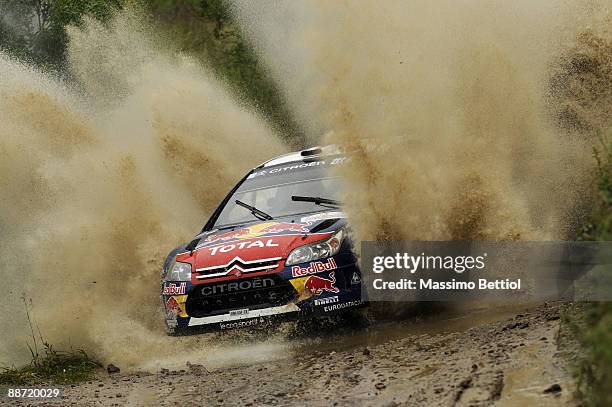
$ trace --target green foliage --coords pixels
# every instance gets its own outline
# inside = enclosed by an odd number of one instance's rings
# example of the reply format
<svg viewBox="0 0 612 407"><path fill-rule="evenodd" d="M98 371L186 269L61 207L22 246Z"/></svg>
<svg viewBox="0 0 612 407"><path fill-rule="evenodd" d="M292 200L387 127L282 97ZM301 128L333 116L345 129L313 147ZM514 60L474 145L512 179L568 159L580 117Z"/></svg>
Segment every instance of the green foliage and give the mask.
<svg viewBox="0 0 612 407"><path fill-rule="evenodd" d="M115 10L121 6L123 0L0 0L0 48L16 57L45 68L60 71L64 65L67 40L65 29L67 25L79 24L83 15L90 15L95 18L102 20L109 18Z"/></svg>
<svg viewBox="0 0 612 407"><path fill-rule="evenodd" d="M578 360L577 366L578 390L588 405L597 406L612 405L612 339L612 302L595 302L583 304L573 312L567 320L568 324L574 332L583 349L583 354ZM597 180L599 199L593 214L591 223L583 230L582 239L591 240L608 241L612 240L612 141L600 136L601 147L594 149L594 155L598 165Z"/></svg>
<svg viewBox="0 0 612 407"><path fill-rule="evenodd" d="M601 135L599 136L600 146L594 148L594 156L597 162L597 176L598 198L590 223L585 226L579 239L593 241L612 241L612 140Z"/></svg>
<svg viewBox="0 0 612 407"><path fill-rule="evenodd" d="M6 367L0 368L0 385L30 385L44 383L55 383L59 384L74 383L82 381L91 380L95 375L95 370L102 365L89 357L83 350L57 351L49 344L44 342L44 349L42 354L34 353L31 363L27 366L19 368L11 367Z"/></svg>
<svg viewBox="0 0 612 407"><path fill-rule="evenodd" d="M588 352L581 366L579 380L580 387L591 405L612 405L612 363L612 303L608 302L591 303L587 308L585 314L586 328L581 336L581 342Z"/></svg>
<svg viewBox="0 0 612 407"><path fill-rule="evenodd" d="M109 19L114 12L128 3L135 3L152 15L152 24L165 32L173 46L199 58L223 82L234 92L243 103L258 110L290 144L300 146L305 138L299 127L293 119L275 83L261 67L253 50L243 37L225 0L4 0L0 0L0 49L18 58L55 72L66 75L66 49L68 41L65 29L67 25L79 25L85 14L102 21Z"/></svg>
<svg viewBox="0 0 612 407"><path fill-rule="evenodd" d="M111 17L114 11L122 6L123 0L71 0L56 0L52 2L51 15L54 18L51 20L52 24L56 24L61 27L71 24L79 23L83 15L88 15L103 21Z"/></svg>
<svg viewBox="0 0 612 407"><path fill-rule="evenodd" d="M198 57L206 65L247 104L254 107L263 114L277 131L291 144L302 146L305 136L290 114L277 86L260 64L250 44L246 41L230 11L228 3L224 0L141 0L142 5L153 15L154 21L161 26L170 38L170 42L181 50Z"/></svg>
<svg viewBox="0 0 612 407"><path fill-rule="evenodd" d="M25 306L25 313L30 329L32 343L27 344L32 357L30 364L26 366L18 368L14 366L8 367L0 367L0 385L29 385L52 382L60 384L73 383L92 379L95 375L95 370L102 366L82 350L59 351L43 339L39 330L37 339L34 329L34 324L30 315L30 309L32 305L32 300L24 295L22 299ZM42 353L39 352L39 344L42 345Z"/></svg>

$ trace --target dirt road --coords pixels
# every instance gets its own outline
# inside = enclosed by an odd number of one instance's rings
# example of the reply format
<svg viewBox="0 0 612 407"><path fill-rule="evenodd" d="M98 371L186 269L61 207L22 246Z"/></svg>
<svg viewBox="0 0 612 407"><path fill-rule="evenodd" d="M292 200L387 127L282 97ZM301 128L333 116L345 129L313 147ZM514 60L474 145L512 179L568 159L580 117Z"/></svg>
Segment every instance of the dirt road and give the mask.
<svg viewBox="0 0 612 407"><path fill-rule="evenodd" d="M503 406L520 405L575 405L572 396L573 387L559 335L559 304L537 306L471 310L467 312L447 313L399 322L385 323L332 335L311 334L307 339L298 339L283 354L269 360L231 363L214 367L188 362L181 366L109 375L105 372L95 381L67 388L61 404L86 405L181 405L378 405L395 406L400 405L481 406L494 404ZM242 344L248 355L250 344ZM251 352L258 352L254 344Z"/></svg>

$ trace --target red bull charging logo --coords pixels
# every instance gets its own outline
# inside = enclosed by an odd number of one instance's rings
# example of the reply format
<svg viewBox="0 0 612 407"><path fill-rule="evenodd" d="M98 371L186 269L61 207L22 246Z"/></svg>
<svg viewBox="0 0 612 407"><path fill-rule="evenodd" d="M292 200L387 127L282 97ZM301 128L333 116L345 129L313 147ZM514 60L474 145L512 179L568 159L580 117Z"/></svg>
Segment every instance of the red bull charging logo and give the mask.
<svg viewBox="0 0 612 407"><path fill-rule="evenodd" d="M248 239L262 236L270 234L275 234L285 232L307 233L309 230L306 225L297 223L290 223L268 222L242 228L222 234L209 236L202 242L206 244L228 241L238 239Z"/></svg>
<svg viewBox="0 0 612 407"><path fill-rule="evenodd" d="M309 276L305 284L305 288L315 295L320 295L325 291L334 293L338 293L339 289L333 285L336 283L335 272L330 272L329 276L330 278L328 279L316 276Z"/></svg>

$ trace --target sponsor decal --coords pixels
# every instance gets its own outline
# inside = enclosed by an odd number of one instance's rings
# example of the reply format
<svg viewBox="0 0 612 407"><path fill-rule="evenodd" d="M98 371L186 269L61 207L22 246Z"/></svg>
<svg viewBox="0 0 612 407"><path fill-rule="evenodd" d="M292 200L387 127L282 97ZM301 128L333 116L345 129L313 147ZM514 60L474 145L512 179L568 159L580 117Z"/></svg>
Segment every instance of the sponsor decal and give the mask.
<svg viewBox="0 0 612 407"><path fill-rule="evenodd" d="M186 317L188 316L186 312L185 305L186 300L188 295L177 295L179 296L174 296L167 298L169 299L165 302L166 316L166 320L172 319L176 320L177 317Z"/></svg>
<svg viewBox="0 0 612 407"><path fill-rule="evenodd" d="M251 320L255 318L259 318L259 322L263 322L265 317L276 315L291 313L295 313L300 311L300 307L293 303L288 303L287 305L258 309L249 309L248 316L231 316L229 314L216 315L198 318L192 317L188 322L188 326L207 325L214 324L224 324L235 321L246 321L245 317Z"/></svg>
<svg viewBox="0 0 612 407"><path fill-rule="evenodd" d="M335 272L331 271L329 274L330 279L328 279L316 276L309 276L305 283L305 288L309 290L313 295L319 295L325 291L334 293L338 293L339 289L333 285L336 283Z"/></svg>
<svg viewBox="0 0 612 407"><path fill-rule="evenodd" d="M309 277L301 277L289 279L289 281L298 294L298 298L296 299L296 303L306 300L312 297L313 295L307 288L306 290L305 284Z"/></svg>
<svg viewBox="0 0 612 407"><path fill-rule="evenodd" d="M350 158L345 156L346 157L339 157L335 158L331 161L330 165L336 165L341 164L350 160Z"/></svg>
<svg viewBox="0 0 612 407"><path fill-rule="evenodd" d="M290 165L282 167L278 167L269 169L264 169L260 171L252 173L249 177L249 179L265 175L270 175L288 172L289 171L311 167L322 165L325 165L325 161L321 160L322 161L315 161L307 163L303 163Z"/></svg>
<svg viewBox="0 0 612 407"><path fill-rule="evenodd" d="M174 316L175 317L181 314L181 308L179 303L178 302L174 297L170 297L165 304L168 317Z"/></svg>
<svg viewBox="0 0 612 407"><path fill-rule="evenodd" d="M229 313L230 316L241 316L248 315L249 311L249 309L241 309L237 310L230 310Z"/></svg>
<svg viewBox="0 0 612 407"><path fill-rule="evenodd" d="M344 303L329 305L330 306L325 306L324 309L325 312L329 312L338 310L355 306L359 305L363 303L361 300L355 300L357 301L352 301Z"/></svg>
<svg viewBox="0 0 612 407"><path fill-rule="evenodd" d="M361 279L358 273L356 272L354 272L351 279L351 284L354 285L359 284L361 281Z"/></svg>
<svg viewBox="0 0 612 407"><path fill-rule="evenodd" d="M307 216L301 218L301 222L309 224L323 220L334 219L346 218L346 214L342 212L336 211L331 212L326 212L318 214Z"/></svg>
<svg viewBox="0 0 612 407"><path fill-rule="evenodd" d="M270 234L274 234L288 232L307 233L309 230L306 225L295 223L267 222L242 228L222 234L212 235L203 240L199 247L203 245L240 239L250 239Z"/></svg>
<svg viewBox="0 0 612 407"><path fill-rule="evenodd" d="M257 177L284 173L302 169L304 168L320 166L333 166L337 165L342 164L350 160L350 157L336 157L330 160L323 160L323 159L307 163L291 164L283 167L267 168L250 174L248 178L252 179Z"/></svg>
<svg viewBox="0 0 612 407"><path fill-rule="evenodd" d="M308 225L297 223L280 223L277 225L268 227L264 232L267 234L278 233L290 232L305 233L309 232Z"/></svg>
<svg viewBox="0 0 612 407"><path fill-rule="evenodd" d="M240 321L224 323L220 323L219 326L221 330L229 329L233 329L253 326L258 324L264 322L264 318L258 318L260 319L255 319L244 321Z"/></svg>
<svg viewBox="0 0 612 407"><path fill-rule="evenodd" d="M319 306L317 305L322 305L336 303L338 302L338 296L331 296L329 297L328 297L317 299L314 300L314 305Z"/></svg>
<svg viewBox="0 0 612 407"><path fill-rule="evenodd" d="M239 281L235 281L226 283L204 286L201 290L202 295L206 296L236 292L257 288L271 287L275 285L274 279L270 278L262 278L258 279Z"/></svg>
<svg viewBox="0 0 612 407"><path fill-rule="evenodd" d="M220 246L209 247L210 255L213 256L219 253L225 253L230 252L235 250L239 250L256 248L273 247L277 247L280 245L272 240L274 239L268 239L266 240L258 240L250 242L242 242L233 244L229 244Z"/></svg>
<svg viewBox="0 0 612 407"><path fill-rule="evenodd" d="M333 270L337 268L336 262L333 258L329 258L327 262L323 262L319 261L311 262L308 267L292 266L291 270L292 272L292 277L300 277L325 271Z"/></svg>
<svg viewBox="0 0 612 407"><path fill-rule="evenodd" d="M163 295L180 295L185 294L186 287L186 283L184 282L179 285L178 285L174 283L170 283L169 285L164 284L163 289Z"/></svg>

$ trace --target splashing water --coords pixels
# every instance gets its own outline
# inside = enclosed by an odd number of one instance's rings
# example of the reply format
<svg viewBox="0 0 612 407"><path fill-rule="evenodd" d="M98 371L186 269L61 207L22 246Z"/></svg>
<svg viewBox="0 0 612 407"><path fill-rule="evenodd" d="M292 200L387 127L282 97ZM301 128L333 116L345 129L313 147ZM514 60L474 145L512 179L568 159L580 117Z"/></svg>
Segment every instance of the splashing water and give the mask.
<svg viewBox="0 0 612 407"><path fill-rule="evenodd" d="M234 10L247 34L281 86L302 124L314 136L327 133L321 140L343 144L355 151L355 159L342 173L349 187L346 200L353 225L361 239L431 240L450 239L558 239L569 237L583 213L577 209L589 187L591 159L588 140L555 130L546 114L547 79L551 62L592 17L609 8L608 3L590 7L548 1L530 2L448 1L431 3L426 1L332 2L314 0L306 2L234 2Z"/></svg>
<svg viewBox="0 0 612 407"><path fill-rule="evenodd" d="M91 20L69 31L68 62L77 85L61 81L0 54L0 237L0 269L9 293L0 299L0 362L19 363L27 356L28 327L21 295L33 298L33 316L46 340L63 348L69 342L114 363L152 365L179 352L211 345L209 337L165 338L158 312L158 275L162 259L172 247L192 236L226 192L247 169L285 150L256 113L246 110L191 58L163 49L137 13L127 10L105 26ZM571 233L578 203L583 199L590 170L589 142L578 134L561 132L550 124L544 105L550 64L561 50L608 2L587 9L551 1L485 2L342 2L314 1L304 2L235 2L234 11L279 84L297 118L315 141L342 143L355 151L356 158L341 174L348 184L346 201L352 224L362 239L560 239Z"/></svg>
<svg viewBox="0 0 612 407"><path fill-rule="evenodd" d="M159 271L166 252L195 234L232 185L250 168L285 149L255 112L247 111L192 59L160 49L135 12L125 11L107 26L90 20L80 29L70 28L69 63L78 81L79 89L0 54L0 187L2 243L0 247L1 270L8 293L0 301L0 360L6 364L25 361L29 331L21 295L32 299L32 314L44 339L61 348L73 344L104 359L126 364L142 362L151 356L162 357L201 342L203 338L167 339L164 334L159 311Z"/></svg>

